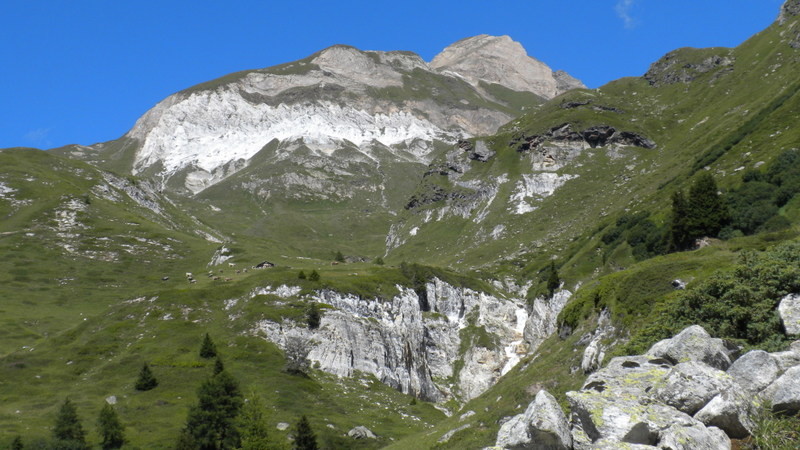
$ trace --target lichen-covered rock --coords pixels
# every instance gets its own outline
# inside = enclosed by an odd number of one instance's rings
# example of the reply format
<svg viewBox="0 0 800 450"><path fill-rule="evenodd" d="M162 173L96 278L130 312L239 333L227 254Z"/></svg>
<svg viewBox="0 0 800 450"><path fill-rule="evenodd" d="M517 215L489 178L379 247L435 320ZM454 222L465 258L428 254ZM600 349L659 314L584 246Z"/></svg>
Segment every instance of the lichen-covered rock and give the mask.
<svg viewBox="0 0 800 450"><path fill-rule="evenodd" d="M731 440L723 431L715 427L706 427L699 422L691 426L677 425L672 426L661 435L661 439L658 444L660 449L679 450L731 450Z"/></svg>
<svg viewBox="0 0 800 450"><path fill-rule="evenodd" d="M787 334L792 335L800 334L800 295L796 294L789 294L782 298L779 304L778 309L779 313L784 325Z"/></svg>
<svg viewBox="0 0 800 450"><path fill-rule="evenodd" d="M741 389L734 382L731 376L722 371L713 368L704 363L695 361L688 362L681 363L672 368L666 377L662 386L658 386L652 393L653 397L689 415L693 415L721 392Z"/></svg>
<svg viewBox="0 0 800 450"><path fill-rule="evenodd" d="M735 361L727 371L737 384L752 394L757 393L764 389L775 380L776 380L780 372L780 367L776 359L768 353L762 350L754 350L747 353Z"/></svg>
<svg viewBox="0 0 800 450"><path fill-rule="evenodd" d="M358 426L348 431L347 435L354 439L377 439L376 435L369 429L363 426Z"/></svg>
<svg viewBox="0 0 800 450"><path fill-rule="evenodd" d="M664 358L675 364L688 361L701 361L716 369L725 370L730 366L735 357L736 350L729 348L722 339L712 338L700 325L694 325L685 329L672 338L663 340L653 345L646 354Z"/></svg>
<svg viewBox="0 0 800 450"><path fill-rule="evenodd" d="M741 439L750 435L755 425L753 421L753 416L755 412L755 406L748 396L744 392L739 392L735 391L726 391L721 393L715 397L698 412L694 417L708 426L714 426L723 430L730 438Z"/></svg>
<svg viewBox="0 0 800 450"><path fill-rule="evenodd" d="M554 397L542 389L536 396L523 414L515 416L502 425L498 433L496 445L507 449L567 450L572 448L572 439L566 417Z"/></svg>
<svg viewBox="0 0 800 450"><path fill-rule="evenodd" d="M791 414L795 414L800 412L800 366L796 366L789 369L762 392L762 399L768 401L772 406L774 411Z"/></svg>
<svg viewBox="0 0 800 450"><path fill-rule="evenodd" d="M609 311L607 309L602 311L598 319L598 325L589 343L584 350L581 364L581 368L585 374L597 370L600 366L605 356L605 350L603 346L602 341L613 333L615 329L611 324Z"/></svg>

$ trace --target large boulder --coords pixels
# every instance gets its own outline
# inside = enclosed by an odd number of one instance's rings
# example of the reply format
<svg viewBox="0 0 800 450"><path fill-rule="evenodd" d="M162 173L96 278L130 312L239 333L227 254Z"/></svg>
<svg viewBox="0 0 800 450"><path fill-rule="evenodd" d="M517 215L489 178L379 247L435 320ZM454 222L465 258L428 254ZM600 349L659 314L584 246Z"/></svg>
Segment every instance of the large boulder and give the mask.
<svg viewBox="0 0 800 450"><path fill-rule="evenodd" d="M538 392L533 402L531 402L524 413L516 416L503 424L498 433L496 446L508 449L566 450L572 448L572 439L566 417L554 397L543 390Z"/></svg>
<svg viewBox="0 0 800 450"><path fill-rule="evenodd" d="M667 375L663 385L657 387L652 394L654 398L687 414L693 415L720 393L726 391L738 390L731 376L722 371L713 368L704 363L695 361L690 361L679 364L672 368Z"/></svg>
<svg viewBox="0 0 800 450"><path fill-rule="evenodd" d="M737 384L751 394L755 394L761 391L778 378L781 370L776 358L762 350L754 350L747 353L735 361L727 371Z"/></svg>
<svg viewBox="0 0 800 450"><path fill-rule="evenodd" d="M698 412L694 417L708 426L714 426L723 430L729 437L737 439L742 439L750 435L755 426L753 419L755 412L755 406L748 396L746 397L744 392L725 391L715 397Z"/></svg>
<svg viewBox="0 0 800 450"><path fill-rule="evenodd" d="M712 338L700 325L694 325L685 329L671 339L662 340L651 347L647 354L667 359L674 364L689 361L701 361L716 369L725 370L729 367L735 358L737 349L730 347L721 339Z"/></svg>
<svg viewBox="0 0 800 450"><path fill-rule="evenodd" d="M357 426L352 429L348 431L347 435L354 439L377 439L376 435L369 429L363 426Z"/></svg>
<svg viewBox="0 0 800 450"><path fill-rule="evenodd" d="M772 406L774 411L790 414L795 414L800 412L800 366L796 366L789 369L762 392L762 399L768 401Z"/></svg>
<svg viewBox="0 0 800 450"><path fill-rule="evenodd" d="M679 450L731 450L731 440L721 429L713 427L706 427L699 422L691 426L677 425L672 426L661 435L661 439L658 444L660 449Z"/></svg>
<svg viewBox="0 0 800 450"><path fill-rule="evenodd" d="M787 334L792 335L800 334L800 294L789 294L782 298L779 304L778 310Z"/></svg>

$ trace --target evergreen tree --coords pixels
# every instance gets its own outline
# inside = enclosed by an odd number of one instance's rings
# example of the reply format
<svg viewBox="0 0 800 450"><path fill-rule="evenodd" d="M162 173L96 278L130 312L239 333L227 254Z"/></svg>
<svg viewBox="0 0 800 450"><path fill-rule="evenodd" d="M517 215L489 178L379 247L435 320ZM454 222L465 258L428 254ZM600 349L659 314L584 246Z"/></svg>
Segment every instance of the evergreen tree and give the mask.
<svg viewBox="0 0 800 450"><path fill-rule="evenodd" d="M556 269L554 261L551 261L550 269L549 272L550 272L547 281L547 288L550 298L554 295L556 289L560 288L561 281L557 269Z"/></svg>
<svg viewBox="0 0 800 450"><path fill-rule="evenodd" d="M80 422L75 405L67 398L59 411L53 431L53 435L56 441L55 448L82 449L88 449L89 447L86 441L86 433Z"/></svg>
<svg viewBox="0 0 800 450"><path fill-rule="evenodd" d="M302 279L303 280L307 279L307 277L304 271L301 270L298 274L298 279Z"/></svg>
<svg viewBox="0 0 800 450"><path fill-rule="evenodd" d="M316 270L312 270L312 271L310 274L308 279L311 281L312 281L316 282L320 280L320 275Z"/></svg>
<svg viewBox="0 0 800 450"><path fill-rule="evenodd" d="M300 419L296 426L295 433L295 438L293 448L295 450L317 450L318 448L315 435L306 416L304 414Z"/></svg>
<svg viewBox="0 0 800 450"><path fill-rule="evenodd" d="M337 251L335 257L335 261L340 263L345 262L345 258L341 251Z"/></svg>
<svg viewBox="0 0 800 450"><path fill-rule="evenodd" d="M194 443L196 449L211 450L234 449L240 445L240 437L237 427L237 421L243 402L238 383L228 372L224 371L214 375L204 382L198 390L198 403L190 409L186 424L185 431L188 436L180 438L179 445L185 445Z"/></svg>
<svg viewBox="0 0 800 450"><path fill-rule="evenodd" d="M692 240L704 236L717 236L722 228L726 225L729 220L728 210L723 198L719 195L716 183L710 172L702 171L690 188L687 203L687 211L689 234Z"/></svg>
<svg viewBox="0 0 800 450"><path fill-rule="evenodd" d="M139 391L146 391L150 390L154 388L158 385L158 382L147 364L148 363L144 363L134 387Z"/></svg>
<svg viewBox="0 0 800 450"><path fill-rule="evenodd" d="M203 340L199 353L200 357L208 359L213 358L217 356L217 350L215 345L211 339L208 333L206 333Z"/></svg>
<svg viewBox="0 0 800 450"><path fill-rule="evenodd" d="M239 421L239 428L241 432L241 450L262 450L270 448L268 429L266 421L267 417L267 411L261 399L257 394L253 393L248 401L244 404Z"/></svg>
<svg viewBox="0 0 800 450"><path fill-rule="evenodd" d="M377 257L374 261L375 264L378 265L383 266L385 263L382 257Z"/></svg>
<svg viewBox="0 0 800 450"><path fill-rule="evenodd" d="M193 437L186 428L181 430L179 436L175 446L175 450L195 450L199 447Z"/></svg>
<svg viewBox="0 0 800 450"><path fill-rule="evenodd" d="M213 374L216 375L224 371L224 365L220 357L218 356L215 361Z"/></svg>
<svg viewBox="0 0 800 450"><path fill-rule="evenodd" d="M123 446L125 441L124 432L124 427L119 420L117 413L110 404L104 403L99 415L97 424L98 428L98 433L102 438L101 447L104 449L117 449Z"/></svg>
<svg viewBox="0 0 800 450"><path fill-rule="evenodd" d="M672 196L672 208L669 221L668 236L668 251L673 252L688 249L692 243L692 238L690 234L688 206L686 199L682 191L676 191Z"/></svg>
<svg viewBox="0 0 800 450"><path fill-rule="evenodd" d="M16 436L12 441L10 445L10 450L22 450L24 447L21 436Z"/></svg>
<svg viewBox="0 0 800 450"><path fill-rule="evenodd" d="M311 303L307 309L306 314L306 321L309 329L313 330L319 328L321 319L321 314L317 303Z"/></svg>

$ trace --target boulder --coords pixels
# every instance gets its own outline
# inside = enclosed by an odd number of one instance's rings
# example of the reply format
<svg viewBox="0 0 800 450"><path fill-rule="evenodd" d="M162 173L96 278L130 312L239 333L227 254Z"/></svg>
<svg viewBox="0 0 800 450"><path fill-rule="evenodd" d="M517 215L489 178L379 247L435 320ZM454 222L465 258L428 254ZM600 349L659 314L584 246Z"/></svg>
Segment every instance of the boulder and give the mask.
<svg viewBox="0 0 800 450"><path fill-rule="evenodd" d="M790 368L762 392L762 398L771 404L775 412L780 412L794 415L800 411L800 366L796 366Z"/></svg>
<svg viewBox="0 0 800 450"><path fill-rule="evenodd" d="M676 365L670 370L665 379L663 385L657 387L652 394L654 398L687 414L693 415L721 392L740 389L735 384L731 376L722 371L713 368L704 363L695 361L690 361Z"/></svg>
<svg viewBox="0 0 800 450"><path fill-rule="evenodd" d="M348 431L347 436L355 439L377 439L376 435L369 429L363 426L357 426L352 429Z"/></svg>
<svg viewBox="0 0 800 450"><path fill-rule="evenodd" d="M471 427L471 424L466 424L451 430L447 432L443 435L436 441L439 443L445 443L449 441L452 437L452 436L460 431L467 429Z"/></svg>
<svg viewBox="0 0 800 450"><path fill-rule="evenodd" d="M289 423L281 422L279 422L276 426L276 428L280 431L285 431L285 430L289 429L290 425Z"/></svg>
<svg viewBox="0 0 800 450"><path fill-rule="evenodd" d="M722 339L712 338L700 325L694 325L685 329L672 338L663 340L653 345L648 352L649 355L664 358L675 364L688 361L701 361L716 369L725 370L730 366L736 355L736 349L730 348Z"/></svg>
<svg viewBox="0 0 800 450"><path fill-rule="evenodd" d="M787 334L792 335L800 334L800 294L789 294L782 298L779 304L778 309L779 313L784 325Z"/></svg>
<svg viewBox="0 0 800 450"><path fill-rule="evenodd" d="M762 350L754 350L747 353L735 361L727 371L734 381L749 393L754 394L761 391L778 378L780 371L780 367L775 357Z"/></svg>
<svg viewBox="0 0 800 450"><path fill-rule="evenodd" d="M706 427L699 422L691 426L675 425L670 427L661 435L661 439L658 444L660 449L681 450L731 450L731 440L721 429L714 427Z"/></svg>
<svg viewBox="0 0 800 450"><path fill-rule="evenodd" d="M742 393L731 391L725 391L716 396L697 413L694 417L708 426L713 426L722 429L729 437L737 439L743 439L750 435L755 426L753 419L755 412L755 406L751 400Z"/></svg>
<svg viewBox="0 0 800 450"><path fill-rule="evenodd" d="M509 449L567 450L572 448L572 439L566 417L554 397L542 389L537 394L533 402L531 402L524 413L513 417L502 425L498 433L496 446Z"/></svg>

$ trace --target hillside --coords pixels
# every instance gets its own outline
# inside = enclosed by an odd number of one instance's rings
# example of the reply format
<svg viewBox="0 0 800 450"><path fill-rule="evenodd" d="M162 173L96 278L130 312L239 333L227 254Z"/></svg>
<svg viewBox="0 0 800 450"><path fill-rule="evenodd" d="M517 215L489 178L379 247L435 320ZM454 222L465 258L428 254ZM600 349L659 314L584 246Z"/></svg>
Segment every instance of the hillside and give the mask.
<svg viewBox="0 0 800 450"><path fill-rule="evenodd" d="M613 370L612 357L630 355L625 364L656 364L663 376L685 361L652 358L653 345L696 324L722 339L732 355L761 349L782 363L779 375L794 373L796 336L778 311L779 301L799 292L800 148L800 1L789 0L774 24L735 48L678 49L655 61L645 75L620 79L594 90L532 58L509 37L477 36L454 43L429 63L409 52L371 52L338 45L285 65L233 74L175 93L151 109L118 141L44 151L18 148L0 150L0 336L0 446L15 436L44 449L65 398L74 401L92 444L101 442L93 423L104 403L112 403L125 426L130 448L174 448L202 388L224 365L249 403L261 399L270 446L287 449L298 418L306 414L323 448L481 448L495 445L503 425L546 390L569 416L576 448L596 448L602 436L577 409L593 382ZM680 196L692 203L709 179L713 189L705 194L729 213L718 228L678 240ZM624 442L668 449L665 427L630 433ZM146 362L160 382L154 390L135 390L136 375ZM733 439L757 449L765 432L760 421ZM204 335L212 337L221 363L198 354ZM348 432L364 426L377 436L355 440ZM779 425L796 430L797 420L777 417ZM700 433L714 427L687 419Z"/></svg>

